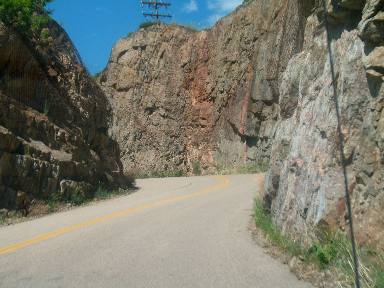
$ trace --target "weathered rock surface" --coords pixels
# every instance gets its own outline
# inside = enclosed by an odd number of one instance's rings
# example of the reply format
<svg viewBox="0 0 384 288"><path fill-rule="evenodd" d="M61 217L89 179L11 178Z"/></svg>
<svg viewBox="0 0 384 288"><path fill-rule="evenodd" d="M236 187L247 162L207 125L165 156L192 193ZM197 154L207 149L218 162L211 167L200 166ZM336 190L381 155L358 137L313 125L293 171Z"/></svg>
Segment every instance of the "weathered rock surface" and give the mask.
<svg viewBox="0 0 384 288"><path fill-rule="evenodd" d="M60 193L67 198L73 193L90 194L101 182L111 186L121 184L129 184L129 180L123 177L118 147L107 135L108 125L109 106L105 95L89 76L82 64L66 33L53 21L50 25L50 42L40 47L30 40L24 39L4 26L0 24L0 208L23 209L34 199L46 199L54 193Z"/></svg>
<svg viewBox="0 0 384 288"><path fill-rule="evenodd" d="M344 196L342 170L340 166L336 120L331 77L324 29L321 24L321 13L309 17L306 27L303 51L292 58L284 74L280 88L279 105L279 118L276 128L271 155L271 164L266 180L266 205L271 211L280 227L296 239L305 242L309 240L308 236L313 236L318 226L346 229L346 207ZM384 222L380 215L384 208L384 150L383 109L384 101L383 78L384 73L383 52L383 27L376 23L383 12L383 1L367 1L364 7L357 3L366 1L338 1L352 4L343 6L353 10L364 11L362 17L354 18L343 10L335 9L334 16L338 21L332 22L331 30L337 80L337 86L342 117L342 129L345 139L345 153L347 160L350 186L348 190L352 197L356 228L359 242L375 243L384 249Z"/></svg>
<svg viewBox="0 0 384 288"><path fill-rule="evenodd" d="M126 172L132 169L147 170L191 170L194 162L199 162L203 167L242 164L247 161L263 163L268 162L273 131L278 115L279 84L284 70L290 58L301 50L306 18L310 13L313 1L299 1L276 0L272 1L255 1L246 7L241 7L231 15L222 19L212 29L199 32L173 25L169 26L153 26L139 31L130 37L123 39L114 47L108 66L100 78L101 85L109 96L114 113L112 133L122 149L122 161Z"/></svg>
<svg viewBox="0 0 384 288"><path fill-rule="evenodd" d="M255 0L219 21L212 29L199 32L176 26L164 26L142 29L130 37L121 40L113 50L109 64L99 81L109 96L114 115L112 134L122 148L124 170L190 170L196 160L205 168L223 165L230 166L246 162L261 163L271 162L266 181L266 206L273 214L277 224L296 239L305 242L315 235L316 226L323 225L345 229L345 206L336 132L336 116L334 108L321 0L283 0L263 1ZM380 213L384 208L383 96L383 67L384 0L338 0L328 2L337 81L342 117L342 126L346 141L345 153L347 157L350 185L349 190L352 195L359 242L378 243L383 238L384 224Z"/></svg>

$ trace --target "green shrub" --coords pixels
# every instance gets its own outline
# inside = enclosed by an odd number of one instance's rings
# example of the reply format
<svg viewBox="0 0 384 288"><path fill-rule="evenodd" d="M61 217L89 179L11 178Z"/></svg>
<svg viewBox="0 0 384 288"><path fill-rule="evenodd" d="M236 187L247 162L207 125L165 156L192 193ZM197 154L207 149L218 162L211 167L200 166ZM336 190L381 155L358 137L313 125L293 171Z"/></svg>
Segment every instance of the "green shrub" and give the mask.
<svg viewBox="0 0 384 288"><path fill-rule="evenodd" d="M73 193L69 198L68 202L75 206L79 206L87 202L87 198L83 195L79 193Z"/></svg>
<svg viewBox="0 0 384 288"><path fill-rule="evenodd" d="M95 193L94 198L99 199L106 199L110 198L111 194L110 191L101 185L99 185L99 186Z"/></svg>
<svg viewBox="0 0 384 288"><path fill-rule="evenodd" d="M381 269L377 269L375 272L375 286L373 287L377 288L384 287L384 271L382 267Z"/></svg>
<svg viewBox="0 0 384 288"><path fill-rule="evenodd" d="M103 200L110 199L116 196L125 195L131 194L133 190L131 189L125 189L121 188L117 189L110 189L107 187L101 184L100 184L95 192L93 196L94 199L99 200Z"/></svg>
<svg viewBox="0 0 384 288"><path fill-rule="evenodd" d="M48 212L51 213L57 210L57 209L59 205L62 200L60 194L56 193L52 193L46 202L48 206Z"/></svg>
<svg viewBox="0 0 384 288"><path fill-rule="evenodd" d="M194 175L198 175L197 176L202 174L200 163L199 161L194 161L192 164L192 170L194 171L192 171Z"/></svg>
<svg viewBox="0 0 384 288"><path fill-rule="evenodd" d="M346 238L338 234L335 234L331 236L320 242L315 243L307 250L306 255L307 258L316 264L319 268L324 269L329 265L336 262L337 259L341 259L344 255L348 255L349 244Z"/></svg>
<svg viewBox="0 0 384 288"><path fill-rule="evenodd" d="M157 22L151 21L147 21L142 23L139 25L140 30L142 28L147 28L157 24Z"/></svg>
<svg viewBox="0 0 384 288"><path fill-rule="evenodd" d="M44 35L40 35L42 30L48 23L50 19L48 15L49 13L44 7L53 0L1 0L0 5L0 20L7 25L14 28L20 33L27 36L32 36L30 35L41 37L39 36L47 37L46 32L44 32Z"/></svg>

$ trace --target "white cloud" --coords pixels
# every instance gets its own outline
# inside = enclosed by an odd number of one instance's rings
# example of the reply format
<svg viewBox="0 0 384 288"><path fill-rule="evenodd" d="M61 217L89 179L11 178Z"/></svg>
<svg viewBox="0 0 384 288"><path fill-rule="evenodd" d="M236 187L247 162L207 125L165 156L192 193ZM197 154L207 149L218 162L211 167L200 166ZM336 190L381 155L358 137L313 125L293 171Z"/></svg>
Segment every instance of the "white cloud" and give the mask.
<svg viewBox="0 0 384 288"><path fill-rule="evenodd" d="M208 0L208 9L212 10L216 10L216 12L223 13L227 13L232 11L244 1L242 0Z"/></svg>
<svg viewBox="0 0 384 288"><path fill-rule="evenodd" d="M194 12L198 10L198 6L196 0L191 0L184 6L184 10L189 13Z"/></svg>

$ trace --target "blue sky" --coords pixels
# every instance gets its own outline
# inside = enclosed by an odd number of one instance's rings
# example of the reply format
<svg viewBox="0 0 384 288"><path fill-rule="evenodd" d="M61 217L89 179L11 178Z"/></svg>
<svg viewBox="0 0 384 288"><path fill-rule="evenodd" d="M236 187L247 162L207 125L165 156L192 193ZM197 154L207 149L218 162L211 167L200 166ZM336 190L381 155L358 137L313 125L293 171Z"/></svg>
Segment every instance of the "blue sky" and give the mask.
<svg viewBox="0 0 384 288"><path fill-rule="evenodd" d="M115 42L119 39L126 36L129 32L136 31L138 26L147 19L142 15L142 9L140 4L140 0L56 0L48 6L53 12L53 16L67 31L74 42L90 72L95 73L101 71L106 65L112 48ZM229 13L242 3L242 0L169 0L172 4L169 12L175 17L169 22L174 22L182 24L191 25L200 28L204 28L212 26L219 18Z"/></svg>

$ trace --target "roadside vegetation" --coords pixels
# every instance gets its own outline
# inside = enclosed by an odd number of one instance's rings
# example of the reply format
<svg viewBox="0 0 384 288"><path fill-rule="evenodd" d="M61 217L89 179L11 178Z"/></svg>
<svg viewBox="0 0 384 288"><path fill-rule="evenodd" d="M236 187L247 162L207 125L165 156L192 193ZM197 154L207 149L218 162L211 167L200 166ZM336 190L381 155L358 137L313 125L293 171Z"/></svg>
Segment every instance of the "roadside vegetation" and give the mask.
<svg viewBox="0 0 384 288"><path fill-rule="evenodd" d="M266 212L260 199L256 199L254 207L254 218L257 228L261 230L268 242L290 256L300 260L301 264L306 266L311 265L321 271L330 271L332 275L337 275L339 287L352 287L354 279L353 259L351 253L351 245L349 239L344 235L340 233L327 232L321 231L322 239L316 241L309 247L303 247L282 233L274 223L271 216ZM359 252L361 276L363 287L370 288L384 288L384 256L374 249L370 247L360 247Z"/></svg>
<svg viewBox="0 0 384 288"><path fill-rule="evenodd" d="M230 167L224 166L220 166L216 167L217 173L217 174L221 175L238 174L248 174L265 173L268 169L268 165L263 163L249 163L249 164L234 166Z"/></svg>
<svg viewBox="0 0 384 288"><path fill-rule="evenodd" d="M4 224L6 221L6 215L2 213L0 213L0 226Z"/></svg>
<svg viewBox="0 0 384 288"><path fill-rule="evenodd" d="M63 209L64 208L74 206L79 206L87 204L96 201L110 199L118 196L131 194L134 191L131 189L113 189L115 190L108 189L101 184L97 189L92 196L87 196L82 193L73 193L65 199L57 193L52 194L45 202L48 208L47 211L49 213L53 213Z"/></svg>
<svg viewBox="0 0 384 288"><path fill-rule="evenodd" d="M100 184L99 186L92 196L88 196L81 193L73 193L66 198L61 197L58 193L52 194L50 198L46 202L49 212L54 212L64 205L77 206L83 205L89 203L93 201L109 199L117 196L130 194L134 190L128 189L116 189L112 190L107 188Z"/></svg>
<svg viewBox="0 0 384 288"><path fill-rule="evenodd" d="M205 170L201 167L201 165L199 161L192 162L191 170L188 174L182 170L175 170L155 171L151 171L133 172L136 179L155 178L181 177L191 176L212 175L220 175L243 174L252 174L263 173L268 170L268 165L264 164L250 163L252 164L234 166L232 167L223 166L219 166Z"/></svg>
<svg viewBox="0 0 384 288"><path fill-rule="evenodd" d="M152 171L138 172L134 173L136 179L156 178L161 178L180 177L184 177L188 175L183 171L181 170L170 170L168 171Z"/></svg>
<svg viewBox="0 0 384 288"><path fill-rule="evenodd" d="M192 164L192 171L193 175L198 176L202 175L202 171L201 166L199 161L194 161Z"/></svg>
<svg viewBox="0 0 384 288"><path fill-rule="evenodd" d="M0 20L6 25L13 28L26 38L34 38L43 41L47 40L50 35L47 26L50 20L49 12L45 6L53 0L0 0Z"/></svg>
<svg viewBox="0 0 384 288"><path fill-rule="evenodd" d="M128 195L134 192L134 187L127 189L108 189L104 185L100 185L91 195L85 195L79 191L77 191L66 197L63 196L58 193L51 194L49 198L44 200L35 200L33 204L29 208L29 214L21 213L24 211L18 210L12 210L0 209L0 226L17 223L26 219L42 216L48 214L67 210L76 207L89 204L93 202L105 200L120 196Z"/></svg>

